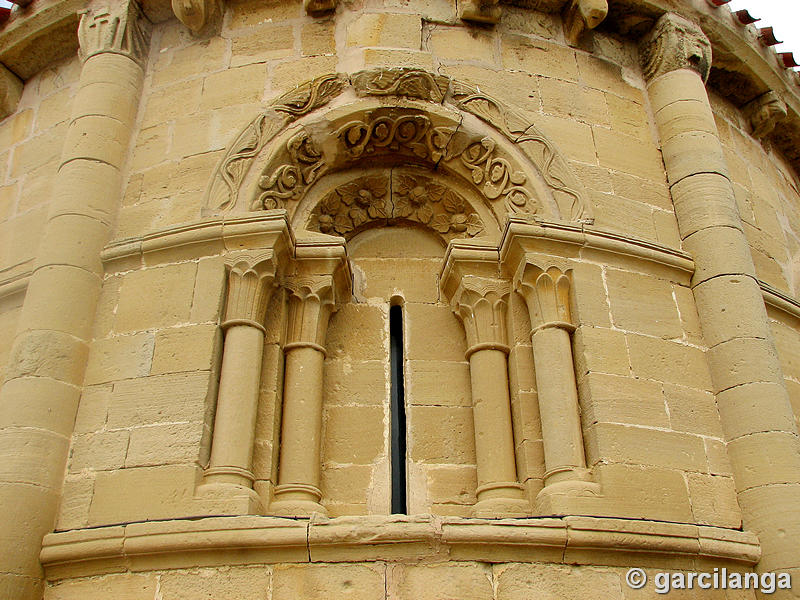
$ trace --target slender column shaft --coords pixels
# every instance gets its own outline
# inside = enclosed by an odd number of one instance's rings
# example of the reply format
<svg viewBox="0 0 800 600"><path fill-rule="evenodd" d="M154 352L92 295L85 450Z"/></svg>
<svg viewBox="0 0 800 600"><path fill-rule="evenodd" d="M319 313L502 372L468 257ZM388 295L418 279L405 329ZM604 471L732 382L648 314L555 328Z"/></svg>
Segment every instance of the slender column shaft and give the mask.
<svg viewBox="0 0 800 600"><path fill-rule="evenodd" d="M759 536L763 552L759 571L792 570L800 574L800 554L796 551L800 532L800 457L797 433L747 239L744 234L704 82L710 67L710 45L699 27L670 12L661 18L641 48L650 101L653 107L681 235L685 248L692 254L696 267L692 287L705 339L709 347L707 355L745 526ZM791 593L777 592L774 597L794 597ZM781 468L753 468L757 464Z"/></svg>
<svg viewBox="0 0 800 600"><path fill-rule="evenodd" d="M538 328L532 335L532 341L542 430L546 469L545 482L549 484L566 479L575 478L575 472L583 473L586 468L576 384L571 349L570 333L562 327Z"/></svg>
<svg viewBox="0 0 800 600"><path fill-rule="evenodd" d="M264 335L261 329L247 325L235 325L226 330L217 407L214 425L214 436L209 466L206 472L206 481L210 483L230 483L248 487L252 486L253 477L251 467L263 352Z"/></svg>
<svg viewBox="0 0 800 600"><path fill-rule="evenodd" d="M42 571L38 559L43 535L53 529L73 426L85 368L94 315L102 283L100 252L108 240L121 193L120 169L127 153L142 86L142 65L148 41L137 4L127 3L115 7L113 19L106 11L85 13L80 24L81 52L85 59L68 129L35 270L30 280L4 383L0 393L0 505L8 510L0 521L0 595L7 600L40 600Z"/></svg>
<svg viewBox="0 0 800 600"><path fill-rule="evenodd" d="M479 501L493 497L498 484L505 485L510 482L516 484L517 479L508 385L507 364L507 355L504 351L496 349L484 349L473 352L469 358L475 428L475 436Z"/></svg>
<svg viewBox="0 0 800 600"><path fill-rule="evenodd" d="M285 361L285 372L283 426L283 442L281 450L279 473L279 484L287 490L284 494L284 498L293 497L299 499L307 499L309 494L315 495L313 490L303 490L298 488L298 492L292 493L284 486L299 485L306 485L319 488L323 389L322 386L324 355L319 349L311 347L295 346L287 351Z"/></svg>
<svg viewBox="0 0 800 600"><path fill-rule="evenodd" d="M275 498L270 507L271 514L283 516L306 517L315 512L326 514L320 502L322 496L319 486L320 479L324 349L328 323L335 306L334 279L333 275L318 275L310 277L299 277L289 283L290 297L287 343L284 347L285 356L283 406L278 484L274 491Z"/></svg>

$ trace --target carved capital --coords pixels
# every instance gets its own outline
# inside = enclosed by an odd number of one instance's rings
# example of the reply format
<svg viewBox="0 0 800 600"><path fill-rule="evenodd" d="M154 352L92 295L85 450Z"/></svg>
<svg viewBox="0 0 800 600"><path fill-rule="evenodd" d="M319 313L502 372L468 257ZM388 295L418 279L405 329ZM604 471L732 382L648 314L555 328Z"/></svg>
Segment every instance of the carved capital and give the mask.
<svg viewBox="0 0 800 600"><path fill-rule="evenodd" d="M608 13L608 5L607 0L570 0L565 9L564 18L564 26L565 36L568 43L573 46L578 45L580 39L585 31L596 28L606 17Z"/></svg>
<svg viewBox="0 0 800 600"><path fill-rule="evenodd" d="M531 323L534 331L549 327L557 327L569 330L574 330L570 306L571 270L562 267L551 265L543 267L525 261L521 266L515 278L515 288L524 298L529 311Z"/></svg>
<svg viewBox="0 0 800 600"><path fill-rule="evenodd" d="M294 277L285 284L290 293L289 300L289 311L286 348L297 346L314 347L323 352L329 318L335 310L335 283L333 275L312 275Z"/></svg>
<svg viewBox="0 0 800 600"><path fill-rule="evenodd" d="M337 0L304 0L303 5L307 14L314 16L328 12L335 11L337 4Z"/></svg>
<svg viewBox="0 0 800 600"><path fill-rule="evenodd" d="M744 108L744 112L749 118L752 129L753 136L759 138L763 138L773 131L777 123L787 116L787 106L775 92L769 91L751 102Z"/></svg>
<svg viewBox="0 0 800 600"><path fill-rule="evenodd" d="M460 18L465 21L495 24L500 21L501 11L499 4L499 0L463 0L459 2L460 10Z"/></svg>
<svg viewBox="0 0 800 600"><path fill-rule="evenodd" d="M180 21L195 34L200 33L208 25L218 20L222 13L222 9L220 0L172 0L172 8L174 13L178 19Z"/></svg>
<svg viewBox="0 0 800 600"><path fill-rule="evenodd" d="M21 80L4 66L0 64L0 119L4 119L15 111L23 90L23 84Z"/></svg>
<svg viewBox="0 0 800 600"><path fill-rule="evenodd" d="M141 65L145 62L149 46L150 24L143 14L139 5L135 0L129 0L110 8L85 11L82 15L78 30L78 35L81 57L84 61L98 53L112 53L124 55Z"/></svg>
<svg viewBox="0 0 800 600"><path fill-rule="evenodd" d="M227 261L228 273L228 288L225 318L223 324L224 328L237 324L249 324L262 330L267 307L275 284L275 269L274 255L270 252L264 253L248 253L238 254Z"/></svg>
<svg viewBox="0 0 800 600"><path fill-rule="evenodd" d="M641 60L644 76L648 80L678 69L691 69L697 71L705 82L711 69L712 55L710 42L698 25L674 13L666 13L656 23L652 30L642 41L640 51Z"/></svg>
<svg viewBox="0 0 800 600"><path fill-rule="evenodd" d="M469 348L468 356L477 350L486 348L508 350L506 318L510 285L507 281L501 279L471 275L463 275L453 298L453 308L464 323Z"/></svg>

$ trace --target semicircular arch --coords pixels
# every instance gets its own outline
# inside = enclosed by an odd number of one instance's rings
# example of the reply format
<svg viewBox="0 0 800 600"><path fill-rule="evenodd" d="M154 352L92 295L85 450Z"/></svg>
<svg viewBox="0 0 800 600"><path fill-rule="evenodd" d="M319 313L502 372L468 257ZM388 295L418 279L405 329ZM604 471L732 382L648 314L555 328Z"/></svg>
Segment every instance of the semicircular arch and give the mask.
<svg viewBox="0 0 800 600"><path fill-rule="evenodd" d="M245 127L220 161L207 188L203 212L208 215L286 208L293 223L325 233L340 233L349 227L335 203L335 189L319 183L335 174L340 186L348 186L358 193L370 193L370 187L357 187L365 181L364 170L384 169L390 188L400 181L401 174L422 181L442 178L459 183L461 191L449 197L447 205L453 208L431 215L429 209L437 208L438 187L426 190L427 208L410 214L406 202L421 194L420 185L411 186L412 195L402 194L399 211L393 201L390 214L360 203L344 189L337 199L353 213L353 232L365 221L358 211L363 208L371 218L410 218L433 228L434 216L441 234L447 218L464 237L478 229L484 232L501 230L508 213L529 214L548 221L593 222L592 208L582 186L552 142L530 122L472 86L418 69L392 68L363 71L350 76L334 74L319 77L276 99ZM306 216L301 223L293 217L299 211Z"/></svg>

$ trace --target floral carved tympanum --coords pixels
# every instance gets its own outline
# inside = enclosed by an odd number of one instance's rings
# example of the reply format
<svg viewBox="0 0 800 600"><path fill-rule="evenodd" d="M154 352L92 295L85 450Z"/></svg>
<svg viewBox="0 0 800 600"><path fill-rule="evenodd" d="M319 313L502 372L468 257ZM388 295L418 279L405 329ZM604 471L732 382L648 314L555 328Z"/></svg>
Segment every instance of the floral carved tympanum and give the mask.
<svg viewBox="0 0 800 600"><path fill-rule="evenodd" d="M465 199L452 189L427 177L403 172L396 172L391 175L391 188L389 175L373 175L361 177L339 186L324 196L312 214L311 228L323 233L348 237L355 233L366 223L377 220L406 221L421 223L440 233L448 240L457 237L473 237L483 232L484 226L479 216Z"/></svg>

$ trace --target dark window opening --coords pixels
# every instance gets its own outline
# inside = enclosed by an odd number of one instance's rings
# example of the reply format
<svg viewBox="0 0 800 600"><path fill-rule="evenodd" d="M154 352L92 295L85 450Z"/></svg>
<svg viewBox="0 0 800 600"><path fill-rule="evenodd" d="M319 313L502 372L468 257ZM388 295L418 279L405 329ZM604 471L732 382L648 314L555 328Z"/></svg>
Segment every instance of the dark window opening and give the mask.
<svg viewBox="0 0 800 600"><path fill-rule="evenodd" d="M396 305L390 307L390 360L391 382L391 514L407 514L406 483L406 421L404 391L403 315L402 306Z"/></svg>

